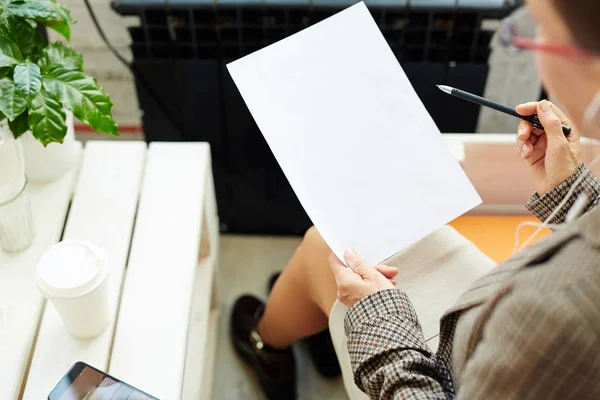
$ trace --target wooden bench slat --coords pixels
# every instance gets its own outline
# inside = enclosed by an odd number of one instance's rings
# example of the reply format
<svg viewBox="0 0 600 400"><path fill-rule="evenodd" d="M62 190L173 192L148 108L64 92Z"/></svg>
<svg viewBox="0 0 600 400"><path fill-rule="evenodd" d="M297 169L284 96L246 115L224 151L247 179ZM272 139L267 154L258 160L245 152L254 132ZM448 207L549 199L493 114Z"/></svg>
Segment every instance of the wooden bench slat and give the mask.
<svg viewBox="0 0 600 400"><path fill-rule="evenodd" d="M109 289L111 304L114 311L117 305L134 222L146 151L146 144L142 142L87 142L83 163L64 234L64 239L83 239L91 241L105 250L108 255L110 268ZM51 304L46 305L24 393L24 399L45 399L50 391L73 363L77 361L83 361L103 370L107 369L116 316L105 332L93 339L77 339L69 335L57 312Z"/></svg>
<svg viewBox="0 0 600 400"><path fill-rule="evenodd" d="M20 394L22 388L24 375L29 363L31 349L38 327L45 299L40 295L35 283L35 270L40 257L47 248L58 241L62 232L77 173L74 169L57 181L44 185L30 185L29 190L36 233L33 245L20 254L10 255L0 251L0 399L16 399Z"/></svg>
<svg viewBox="0 0 600 400"><path fill-rule="evenodd" d="M219 227L212 171L209 164L204 200L203 231L201 241L200 259L198 263L190 321L188 333L187 353L182 393L181 399L196 399L207 400L212 399L212 387L217 344L217 336L219 319L218 274L219 250Z"/></svg>
<svg viewBox="0 0 600 400"><path fill-rule="evenodd" d="M192 296L200 250L205 189L210 162L209 146L204 143L152 143L148 152L148 158L122 298L109 372L135 386L161 399L181 399ZM207 304L211 299L206 295Z"/></svg>
<svg viewBox="0 0 600 400"><path fill-rule="evenodd" d="M199 290L205 287L210 290L209 284L200 284L200 280L204 279L208 274L200 272L207 272L210 267L205 263L201 263L197 278L189 330L184 378L181 399L196 399L207 400L212 399L212 385L214 377L214 366L217 346L219 317L219 309L215 307L209 307L205 298L201 297L204 293Z"/></svg>

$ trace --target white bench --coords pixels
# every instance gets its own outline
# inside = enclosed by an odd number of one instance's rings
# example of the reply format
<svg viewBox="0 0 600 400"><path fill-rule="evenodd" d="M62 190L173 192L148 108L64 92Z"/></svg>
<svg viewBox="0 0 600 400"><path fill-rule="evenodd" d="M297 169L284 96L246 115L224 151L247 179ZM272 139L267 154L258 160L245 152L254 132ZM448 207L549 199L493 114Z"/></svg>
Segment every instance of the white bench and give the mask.
<svg viewBox="0 0 600 400"><path fill-rule="evenodd" d="M37 231L35 242L28 250L16 256L0 253L0 399L45 399L52 388L75 361L84 361L162 399L210 399L218 312L217 299L218 226L209 145L204 143L153 143L148 148L144 142L88 142L83 154L81 168L48 185L31 185L30 192ZM69 335L53 307L40 296L35 285L35 267L42 253L52 244L61 239L66 239L87 239L103 248L110 257L110 298L115 311L112 323L102 335L90 340L75 339Z"/></svg>

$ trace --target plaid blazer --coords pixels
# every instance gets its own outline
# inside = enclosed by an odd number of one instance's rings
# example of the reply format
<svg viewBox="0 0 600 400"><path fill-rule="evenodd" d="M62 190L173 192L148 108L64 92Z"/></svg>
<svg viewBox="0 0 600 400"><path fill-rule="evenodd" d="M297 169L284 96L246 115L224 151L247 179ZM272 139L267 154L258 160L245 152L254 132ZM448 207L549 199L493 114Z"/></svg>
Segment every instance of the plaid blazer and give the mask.
<svg viewBox="0 0 600 400"><path fill-rule="evenodd" d="M595 200L590 202L584 216L513 257L476 282L442 318L440 326L440 344L435 355L427 346L416 314L406 294L398 289L386 290L367 297L354 305L345 316L345 328L355 381L359 388L375 399L587 399L600 399L600 208ZM585 178L572 199L552 222L561 223L580 192L587 191L592 199L600 197L600 183L586 167L581 165L575 174L557 188L543 196L533 195L526 206L541 220L545 220L564 198L567 192L582 174Z"/></svg>

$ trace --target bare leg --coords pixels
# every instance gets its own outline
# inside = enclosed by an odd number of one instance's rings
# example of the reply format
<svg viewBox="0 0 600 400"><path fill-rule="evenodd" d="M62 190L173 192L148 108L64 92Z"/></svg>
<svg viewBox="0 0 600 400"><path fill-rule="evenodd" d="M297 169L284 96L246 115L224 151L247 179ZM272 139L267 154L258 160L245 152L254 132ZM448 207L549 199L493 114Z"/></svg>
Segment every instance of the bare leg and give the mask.
<svg viewBox="0 0 600 400"><path fill-rule="evenodd" d="M327 328L329 313L336 299L336 284L332 273L328 265L328 259L331 251L316 229L312 227L307 232L303 240L290 261L276 282L267 302L263 316L258 325L258 332L266 344L276 348L285 348L300 339L317 333Z"/></svg>

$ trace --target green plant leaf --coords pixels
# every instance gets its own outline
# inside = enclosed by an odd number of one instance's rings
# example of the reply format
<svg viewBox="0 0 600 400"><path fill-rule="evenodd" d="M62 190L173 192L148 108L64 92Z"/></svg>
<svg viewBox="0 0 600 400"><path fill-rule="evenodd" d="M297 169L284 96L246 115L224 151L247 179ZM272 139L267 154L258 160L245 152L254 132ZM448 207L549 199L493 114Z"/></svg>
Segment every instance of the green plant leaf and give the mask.
<svg viewBox="0 0 600 400"><path fill-rule="evenodd" d="M0 67L11 66L17 64L23 60L22 54L16 44L12 40L5 36L0 36Z"/></svg>
<svg viewBox="0 0 600 400"><path fill-rule="evenodd" d="M16 86L16 90L26 99L28 104L31 104L31 100L35 97L40 90L42 85L41 74L40 68L34 63L28 61L18 64L15 68L13 78Z"/></svg>
<svg viewBox="0 0 600 400"><path fill-rule="evenodd" d="M14 17L15 20L13 24L13 33L12 37L14 38L17 45L24 57L31 55L34 53L39 53L44 44L44 39L37 27L36 21L29 21ZM34 23L33 27L29 22Z"/></svg>
<svg viewBox="0 0 600 400"><path fill-rule="evenodd" d="M68 7L53 1L43 0L16 0L8 3L4 8L6 12L18 17L37 21L55 30L62 35L68 40L70 40L70 25L76 22L71 16Z"/></svg>
<svg viewBox="0 0 600 400"><path fill-rule="evenodd" d="M15 0L7 2L3 8L9 12L20 17L34 20L42 22L60 21L69 24L77 22L71 17L69 8L63 4L59 4L54 1L48 0Z"/></svg>
<svg viewBox="0 0 600 400"><path fill-rule="evenodd" d="M12 31L12 22L11 20L12 16L9 12L4 12L4 6L0 0L0 34L3 36L10 36L10 35Z"/></svg>
<svg viewBox="0 0 600 400"><path fill-rule="evenodd" d="M118 127L111 115L112 102L109 97L97 83L95 79L86 76L83 72L67 68L63 65L58 64L51 67L43 73L43 87L56 98L60 100L66 108L72 111L77 118L83 122L91 126L95 131L114 135L118 135Z"/></svg>
<svg viewBox="0 0 600 400"><path fill-rule="evenodd" d="M71 17L70 13L70 9L65 5L56 3L56 1L50 0L26 0L32 2L39 3L43 4L48 7L59 16L59 20L71 25L77 22L76 20Z"/></svg>
<svg viewBox="0 0 600 400"><path fill-rule="evenodd" d="M17 91L15 83L12 79L7 77L0 79L0 111L6 115L11 122L24 111L27 105L27 100Z"/></svg>
<svg viewBox="0 0 600 400"><path fill-rule="evenodd" d="M66 23L60 22L56 22L58 23L48 23L47 26L62 35L68 41L70 41L70 25Z"/></svg>
<svg viewBox="0 0 600 400"><path fill-rule="evenodd" d="M49 94L43 88L33 99L29 111L28 122L33 135L37 139L45 146L52 142L62 142L67 132L66 117L61 104Z"/></svg>
<svg viewBox="0 0 600 400"><path fill-rule="evenodd" d="M83 58L81 54L60 42L56 42L44 47L43 54L38 63L43 72L50 67L57 64L61 64L70 69L71 69L83 72Z"/></svg>
<svg viewBox="0 0 600 400"><path fill-rule="evenodd" d="M71 25L77 22L71 17L69 8L64 5L60 4L54 4L50 7L52 7L56 13L60 16L60 21L55 23L49 23L47 26L54 30L70 41L70 32L71 34L70 25Z"/></svg>
<svg viewBox="0 0 600 400"><path fill-rule="evenodd" d="M2 122L6 117L1 111L0 114L0 122Z"/></svg>
<svg viewBox="0 0 600 400"><path fill-rule="evenodd" d="M15 16L8 12L2 12L0 15L0 34L14 41L24 58L31 55L31 56L36 57L46 43L41 33L37 28L37 24L35 21L25 19Z"/></svg>
<svg viewBox="0 0 600 400"><path fill-rule="evenodd" d="M69 7L63 4L61 4L55 3L59 11L57 11L64 21L70 24L75 24L77 21L70 15L70 11Z"/></svg>
<svg viewBox="0 0 600 400"><path fill-rule="evenodd" d="M57 21L60 17L52 8L41 2L19 1L13 1L4 7L5 10L18 17L39 21Z"/></svg>
<svg viewBox="0 0 600 400"><path fill-rule="evenodd" d="M8 124L15 138L17 138L24 133L29 130L28 112L26 110L21 114L13 121L9 121Z"/></svg>

